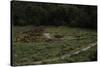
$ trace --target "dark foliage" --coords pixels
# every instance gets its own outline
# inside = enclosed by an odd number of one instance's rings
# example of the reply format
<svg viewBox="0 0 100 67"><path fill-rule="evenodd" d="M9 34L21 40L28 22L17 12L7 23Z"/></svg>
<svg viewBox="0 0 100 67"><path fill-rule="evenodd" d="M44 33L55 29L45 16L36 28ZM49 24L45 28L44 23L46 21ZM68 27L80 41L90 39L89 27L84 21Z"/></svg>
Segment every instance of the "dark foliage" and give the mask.
<svg viewBox="0 0 100 67"><path fill-rule="evenodd" d="M26 25L32 25L36 26L43 25L51 25L58 26L63 25L68 26L79 27L92 28L96 29L97 25L97 8L96 6L82 5L77 5L58 4L45 3L37 2L39 3L35 2L31 2L17 1L13 1L11 2L12 14L12 23L15 25L25 26Z"/></svg>

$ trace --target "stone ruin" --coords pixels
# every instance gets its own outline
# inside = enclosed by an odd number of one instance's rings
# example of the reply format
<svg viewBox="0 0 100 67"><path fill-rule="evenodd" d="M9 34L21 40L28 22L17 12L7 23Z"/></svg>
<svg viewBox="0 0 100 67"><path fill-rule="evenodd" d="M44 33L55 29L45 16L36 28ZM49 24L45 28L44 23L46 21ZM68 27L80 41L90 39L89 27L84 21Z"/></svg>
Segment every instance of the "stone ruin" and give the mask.
<svg viewBox="0 0 100 67"><path fill-rule="evenodd" d="M58 40L62 40L60 39L64 37L61 35L57 35L51 36L51 35L48 31L47 33L43 27L36 27L31 30L22 32L20 32L16 33L16 35L15 39L16 37L15 42L39 42L43 41L48 42Z"/></svg>
<svg viewBox="0 0 100 67"><path fill-rule="evenodd" d="M17 33L15 39L16 37L15 41L18 42L35 42L44 41L45 40L46 42L47 39L51 39L50 34L45 33L45 29L42 27L37 27L33 28L33 29L29 31L19 32Z"/></svg>

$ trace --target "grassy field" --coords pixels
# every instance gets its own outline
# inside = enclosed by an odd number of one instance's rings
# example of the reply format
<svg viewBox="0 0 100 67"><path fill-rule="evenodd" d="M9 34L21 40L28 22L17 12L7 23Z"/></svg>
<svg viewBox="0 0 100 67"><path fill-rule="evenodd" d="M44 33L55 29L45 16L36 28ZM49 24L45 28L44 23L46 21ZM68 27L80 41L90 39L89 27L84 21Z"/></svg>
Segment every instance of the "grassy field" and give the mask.
<svg viewBox="0 0 100 67"><path fill-rule="evenodd" d="M18 26L14 26L12 30L12 48L13 46L12 51L13 55L12 59L13 61L13 65L25 65L34 64L34 62L38 61L42 61L48 59L52 59L58 57L60 57L65 54L68 54L77 50L81 50L79 49L89 46L89 44L97 42L97 32L95 30L85 29L76 28L66 27L62 26L56 27L51 26L45 27L45 30L49 32L52 36L53 35L59 34L64 35L64 40L58 41L46 42L42 41L36 42L15 42L16 36L17 36L16 33L21 32L27 31L33 28L31 27L33 26L26 26L22 27ZM96 61L96 51L97 47L96 46L92 48L87 51L81 52L80 54L71 56L70 57L66 57L66 58L62 60L60 59L56 61L44 62L42 64L59 63L65 63L74 62L91 61Z"/></svg>

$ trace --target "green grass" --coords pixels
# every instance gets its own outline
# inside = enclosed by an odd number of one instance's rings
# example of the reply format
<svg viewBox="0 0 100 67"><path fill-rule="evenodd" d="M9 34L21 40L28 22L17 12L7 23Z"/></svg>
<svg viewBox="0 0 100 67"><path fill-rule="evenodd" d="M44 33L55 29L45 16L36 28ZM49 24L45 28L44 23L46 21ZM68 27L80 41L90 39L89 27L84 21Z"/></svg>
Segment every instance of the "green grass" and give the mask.
<svg viewBox="0 0 100 67"><path fill-rule="evenodd" d="M69 53L78 49L80 49L87 46L89 45L87 44L94 43L97 41L97 32L95 30L83 29L78 28L64 27L63 26L55 27L52 26L51 28L51 26L45 27L46 31L50 32L52 34L50 35L60 34L64 35L64 39L65 38L63 41L43 42L31 42L27 43L21 42L15 42L15 40L14 42L15 38L17 32L22 32L27 31L33 28L31 27L33 26L29 26L21 27L16 26L14 27L13 28L12 33L13 37L13 42L12 43L13 49L12 53L13 51L13 65L24 65L31 64L36 61L47 60L45 59L50 59L54 58L59 57L67 53ZM73 56L69 58L67 57L66 56L65 60L61 60L50 62L44 62L49 64L50 63L71 62L79 62L87 60L85 61L91 61L92 58L88 58L91 54L92 52L91 51L92 50L92 51L95 51L93 50L92 49L90 50L86 52L84 52L76 56ZM77 38L77 35L80 35L80 39ZM88 57L87 55L83 55L89 53ZM95 48L97 47L93 48L94 49L97 49ZM77 39L72 39L75 38Z"/></svg>

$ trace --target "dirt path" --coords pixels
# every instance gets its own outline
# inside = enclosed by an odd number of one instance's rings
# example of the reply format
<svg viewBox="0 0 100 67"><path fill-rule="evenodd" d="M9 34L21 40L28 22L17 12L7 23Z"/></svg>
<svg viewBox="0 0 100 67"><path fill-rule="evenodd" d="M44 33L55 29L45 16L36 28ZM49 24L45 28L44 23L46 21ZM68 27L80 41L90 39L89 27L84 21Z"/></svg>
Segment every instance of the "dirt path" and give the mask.
<svg viewBox="0 0 100 67"><path fill-rule="evenodd" d="M47 62L56 61L60 59L64 59L65 57L69 57L73 55L78 54L89 49L97 44L98 43L92 43L90 44L89 45L89 46L83 48L74 52L67 54L65 54L60 57L55 58L51 59L45 59L47 60L33 62L32 64L40 64L44 62Z"/></svg>

